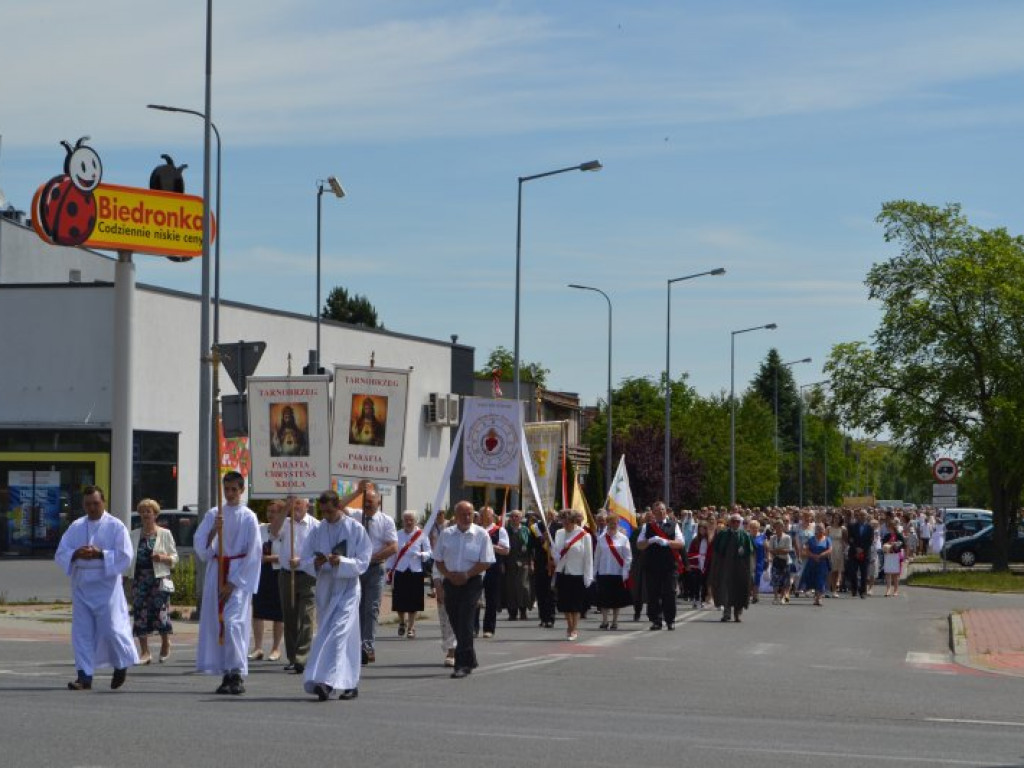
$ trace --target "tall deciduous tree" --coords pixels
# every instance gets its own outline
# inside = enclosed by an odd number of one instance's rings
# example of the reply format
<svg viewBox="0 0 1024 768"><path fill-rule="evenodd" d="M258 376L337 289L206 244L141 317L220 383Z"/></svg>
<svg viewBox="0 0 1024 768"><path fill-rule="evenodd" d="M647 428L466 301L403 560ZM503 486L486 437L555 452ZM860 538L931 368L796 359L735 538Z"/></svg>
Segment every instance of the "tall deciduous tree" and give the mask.
<svg viewBox="0 0 1024 768"><path fill-rule="evenodd" d="M888 430L896 440L920 454L953 444L963 448L968 464L981 464L987 477L995 527L993 569L1007 570L1009 536L1016 528L1024 480L1024 316L1024 239L1009 235L1005 229L983 230L969 224L957 204L940 208L905 200L885 203L877 220L884 226L886 241L900 244L900 254L870 268L866 281L870 298L881 303L883 315L870 346L860 341L835 345L826 368L835 401L843 421L873 433Z"/></svg>
<svg viewBox="0 0 1024 768"><path fill-rule="evenodd" d="M503 346L498 345L490 354L483 368L477 370L475 374L477 378L486 379L492 379L495 370L499 371L499 381L514 381L514 353ZM520 358L520 381L534 383L541 387L546 386L547 375L551 372L539 363L526 363Z"/></svg>
<svg viewBox="0 0 1024 768"><path fill-rule="evenodd" d="M349 294L348 290L341 286L337 286L330 291L321 313L323 318L371 328L384 329L383 324L379 322L377 312L367 297L359 294Z"/></svg>

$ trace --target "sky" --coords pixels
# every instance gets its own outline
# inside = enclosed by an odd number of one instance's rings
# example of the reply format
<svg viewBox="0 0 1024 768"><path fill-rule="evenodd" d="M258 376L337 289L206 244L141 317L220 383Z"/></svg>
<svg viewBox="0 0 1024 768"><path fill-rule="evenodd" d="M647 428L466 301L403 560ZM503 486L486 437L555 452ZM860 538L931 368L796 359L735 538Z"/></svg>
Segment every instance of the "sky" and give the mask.
<svg viewBox="0 0 1024 768"><path fill-rule="evenodd" d="M607 306L600 295L566 288L572 282L603 289L613 301L613 380L662 374L666 350L666 281L722 266L727 274L679 282L672 289L671 370L707 395L729 390L731 331L771 323L779 328L736 336L736 389L745 389L772 346L784 360L814 359L793 369L798 385L818 381L833 344L870 338L880 316L862 284L870 265L895 255L875 219L884 201L958 202L974 225L1023 232L1024 3L986 0L834 0L830 2L651 0L641 3L586 1L300 0L285 3L215 0L211 114L224 139L220 232L223 298L308 314L315 313L317 180L336 175L348 196L322 199L323 298L335 284L369 297L389 330L472 345L480 368L494 346L513 347L517 178L599 159L600 173L566 173L523 184L521 359L548 367L550 388L578 392L585 404L604 397L607 373ZM204 109L205 3L36 0L4 8L0 35L0 187L10 205L27 210L35 188L62 170L61 141L88 135L104 162L104 183L145 187L163 152L186 164L186 192L202 194L203 120L145 109L149 103ZM201 265L138 255L138 282L199 293ZM261 362L262 375L284 373L285 360ZM416 361L376 360L383 367L403 367Z"/></svg>

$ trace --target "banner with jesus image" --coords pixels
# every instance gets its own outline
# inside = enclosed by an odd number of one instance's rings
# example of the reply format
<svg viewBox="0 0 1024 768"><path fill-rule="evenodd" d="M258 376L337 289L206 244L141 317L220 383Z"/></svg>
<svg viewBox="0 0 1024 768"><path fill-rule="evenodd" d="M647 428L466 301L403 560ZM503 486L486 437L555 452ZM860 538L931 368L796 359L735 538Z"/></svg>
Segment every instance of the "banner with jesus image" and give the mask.
<svg viewBox="0 0 1024 768"><path fill-rule="evenodd" d="M249 377L248 398L251 470L249 474L249 494L251 498L274 498L288 495L313 496L330 488L330 450L329 386L327 376L306 376L302 377Z"/></svg>
<svg viewBox="0 0 1024 768"><path fill-rule="evenodd" d="M365 479L395 483L401 481L409 382L409 371L366 367L339 366L335 367L334 415L331 448L331 475L338 479Z"/></svg>

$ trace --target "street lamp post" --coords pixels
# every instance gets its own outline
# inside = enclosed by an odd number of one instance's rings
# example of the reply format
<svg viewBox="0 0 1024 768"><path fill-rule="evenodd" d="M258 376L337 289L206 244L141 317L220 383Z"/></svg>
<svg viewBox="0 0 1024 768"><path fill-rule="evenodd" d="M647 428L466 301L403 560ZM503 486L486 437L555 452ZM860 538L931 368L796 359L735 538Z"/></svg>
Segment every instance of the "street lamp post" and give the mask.
<svg viewBox="0 0 1024 768"><path fill-rule="evenodd" d="M211 121L210 125L216 138L217 148L216 168L215 217L217 228L217 235L214 245L214 277L213 300L214 309L213 320L213 345L219 344L220 294L220 251L222 223L221 210L221 137L215 123ZM163 105L149 104L147 108L160 111L189 114L205 119L204 113L196 110Z"/></svg>
<svg viewBox="0 0 1024 768"><path fill-rule="evenodd" d="M779 447L779 426L778 421L779 417L778 388L778 373L779 367L792 367L793 365L813 362L810 356L799 360L783 363L775 368L774 383L774 415L775 419L774 432L774 442L776 466L776 476L774 502L775 507L779 507L779 456L780 452Z"/></svg>
<svg viewBox="0 0 1024 768"><path fill-rule="evenodd" d="M517 221L516 242L515 306L514 315L514 394L516 401L520 402L520 303L521 281L521 240L522 218L522 200L523 184L529 181L573 171L600 171L603 165L597 160L592 160L581 164L533 175L518 177Z"/></svg>
<svg viewBox="0 0 1024 768"><path fill-rule="evenodd" d="M736 505L736 405L734 385L735 373L735 339L737 335L759 330L774 330L778 327L776 323L771 323L738 330L731 331L731 354L730 377L730 508Z"/></svg>
<svg viewBox="0 0 1024 768"><path fill-rule="evenodd" d="M577 284L568 284L569 288L591 291L601 294L606 300L608 307L608 328L607 381L607 408L606 457L605 466L606 472L605 483L610 484L611 478L612 456L612 437L613 433L612 426L612 305L609 295L602 290L594 287Z"/></svg>
<svg viewBox="0 0 1024 768"><path fill-rule="evenodd" d="M804 390L810 387L815 387L828 383L828 379L799 386L799 495L799 502L801 509L804 505L804 409L803 394Z"/></svg>
<svg viewBox="0 0 1024 768"><path fill-rule="evenodd" d="M339 200L344 197L346 193L337 178L330 175L326 180L318 180L316 230L316 303L315 307L316 327L316 357L313 367L313 373L320 373L321 355L321 220L322 198L326 185Z"/></svg>
<svg viewBox="0 0 1024 768"><path fill-rule="evenodd" d="M663 502L670 507L671 475L671 375L670 361L671 317L671 287L675 283L709 275L714 276L724 275L726 271L723 267L667 280L666 327L666 357L665 374L666 378L664 442L663 465Z"/></svg>

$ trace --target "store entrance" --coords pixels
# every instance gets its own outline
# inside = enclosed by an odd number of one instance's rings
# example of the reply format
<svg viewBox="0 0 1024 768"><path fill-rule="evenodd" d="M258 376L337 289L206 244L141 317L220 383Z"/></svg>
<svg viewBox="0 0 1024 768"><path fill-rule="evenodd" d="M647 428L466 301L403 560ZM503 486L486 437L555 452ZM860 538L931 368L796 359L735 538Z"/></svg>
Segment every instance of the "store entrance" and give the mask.
<svg viewBox="0 0 1024 768"><path fill-rule="evenodd" d="M97 483L97 461L80 454L73 460L10 460L0 457L0 552L47 556L55 551L61 535L73 519L82 513L82 488Z"/></svg>

